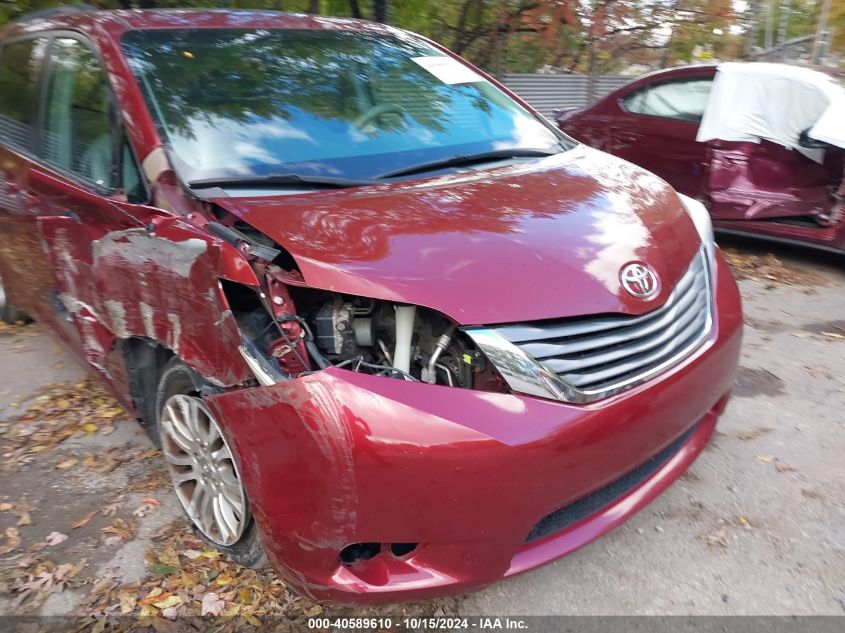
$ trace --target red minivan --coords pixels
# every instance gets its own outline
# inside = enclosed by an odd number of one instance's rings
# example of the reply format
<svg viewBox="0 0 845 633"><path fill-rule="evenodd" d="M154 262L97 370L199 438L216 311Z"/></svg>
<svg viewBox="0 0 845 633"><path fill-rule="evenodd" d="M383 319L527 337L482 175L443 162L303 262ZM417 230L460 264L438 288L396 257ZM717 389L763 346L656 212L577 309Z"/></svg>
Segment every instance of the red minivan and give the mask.
<svg viewBox="0 0 845 633"><path fill-rule="evenodd" d="M703 450L728 399L740 350L742 314L735 281L715 244L706 210L643 169L571 140L490 77L430 41L402 30L360 21L247 11L89 11L65 8L24 19L0 31L0 267L7 313L20 309L50 328L147 427L189 520L209 543L245 565L268 559L291 586L318 599L342 602L396 601L465 590L551 562L616 527L670 485Z"/></svg>

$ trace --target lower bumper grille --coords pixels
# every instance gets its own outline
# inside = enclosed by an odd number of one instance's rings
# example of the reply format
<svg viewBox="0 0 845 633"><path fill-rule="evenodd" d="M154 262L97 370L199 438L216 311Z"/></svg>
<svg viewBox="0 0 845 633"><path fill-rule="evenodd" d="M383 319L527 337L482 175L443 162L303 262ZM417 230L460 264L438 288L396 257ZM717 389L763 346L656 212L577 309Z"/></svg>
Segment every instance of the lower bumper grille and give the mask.
<svg viewBox="0 0 845 633"><path fill-rule="evenodd" d="M656 472L672 458L693 435L699 425L695 425L682 435L643 464L595 492L551 513L540 520L534 527L526 539L526 543L539 539L553 533L564 530L597 511L614 503Z"/></svg>

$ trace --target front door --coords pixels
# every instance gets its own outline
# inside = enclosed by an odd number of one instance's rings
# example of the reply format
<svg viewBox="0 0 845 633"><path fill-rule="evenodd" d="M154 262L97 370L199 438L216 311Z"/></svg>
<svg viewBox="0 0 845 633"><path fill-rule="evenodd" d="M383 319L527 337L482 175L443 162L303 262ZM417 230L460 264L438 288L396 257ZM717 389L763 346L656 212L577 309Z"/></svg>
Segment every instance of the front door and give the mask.
<svg viewBox="0 0 845 633"><path fill-rule="evenodd" d="M702 197L706 145L695 141L712 83L712 76L663 81L640 87L621 99L620 104L621 112L612 118L610 152L643 167L663 178L678 191L695 198Z"/></svg>
<svg viewBox="0 0 845 633"><path fill-rule="evenodd" d="M54 272L57 294L56 317L71 326L77 349L98 369L103 370L114 335L103 326L106 315L100 313L109 303L102 298L93 271L96 255L94 245L106 235L143 227L148 208L132 204L142 198L144 191L138 167L117 122L113 98L107 77L96 54L87 42L74 35L57 35L51 43L49 70L44 82L43 116L37 147L39 162L30 167L27 192L39 209L38 228Z"/></svg>

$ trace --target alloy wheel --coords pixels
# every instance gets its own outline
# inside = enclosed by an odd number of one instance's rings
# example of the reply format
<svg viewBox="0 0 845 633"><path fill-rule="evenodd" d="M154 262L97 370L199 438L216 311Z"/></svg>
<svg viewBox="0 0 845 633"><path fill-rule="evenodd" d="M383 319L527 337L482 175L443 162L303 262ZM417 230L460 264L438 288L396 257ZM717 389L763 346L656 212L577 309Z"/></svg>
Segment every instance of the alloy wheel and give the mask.
<svg viewBox="0 0 845 633"><path fill-rule="evenodd" d="M161 431L162 449L177 496L188 515L200 531L213 542L222 546L231 546L241 538L249 522L248 503L233 456L211 411L201 399L190 395L176 394L166 401L161 414Z"/></svg>

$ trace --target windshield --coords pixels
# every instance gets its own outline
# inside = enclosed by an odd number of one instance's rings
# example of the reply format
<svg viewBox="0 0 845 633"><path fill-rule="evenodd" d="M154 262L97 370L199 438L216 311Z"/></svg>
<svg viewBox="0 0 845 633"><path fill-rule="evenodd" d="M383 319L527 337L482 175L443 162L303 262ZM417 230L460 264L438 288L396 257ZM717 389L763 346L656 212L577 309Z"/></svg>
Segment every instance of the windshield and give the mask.
<svg viewBox="0 0 845 633"><path fill-rule="evenodd" d="M234 176L262 176L284 173L337 178L368 179L430 161L509 148L560 149L565 138L466 66L412 36L321 30L170 29L131 31L122 37L123 48L144 92L150 110L170 150L181 177L187 181Z"/></svg>

